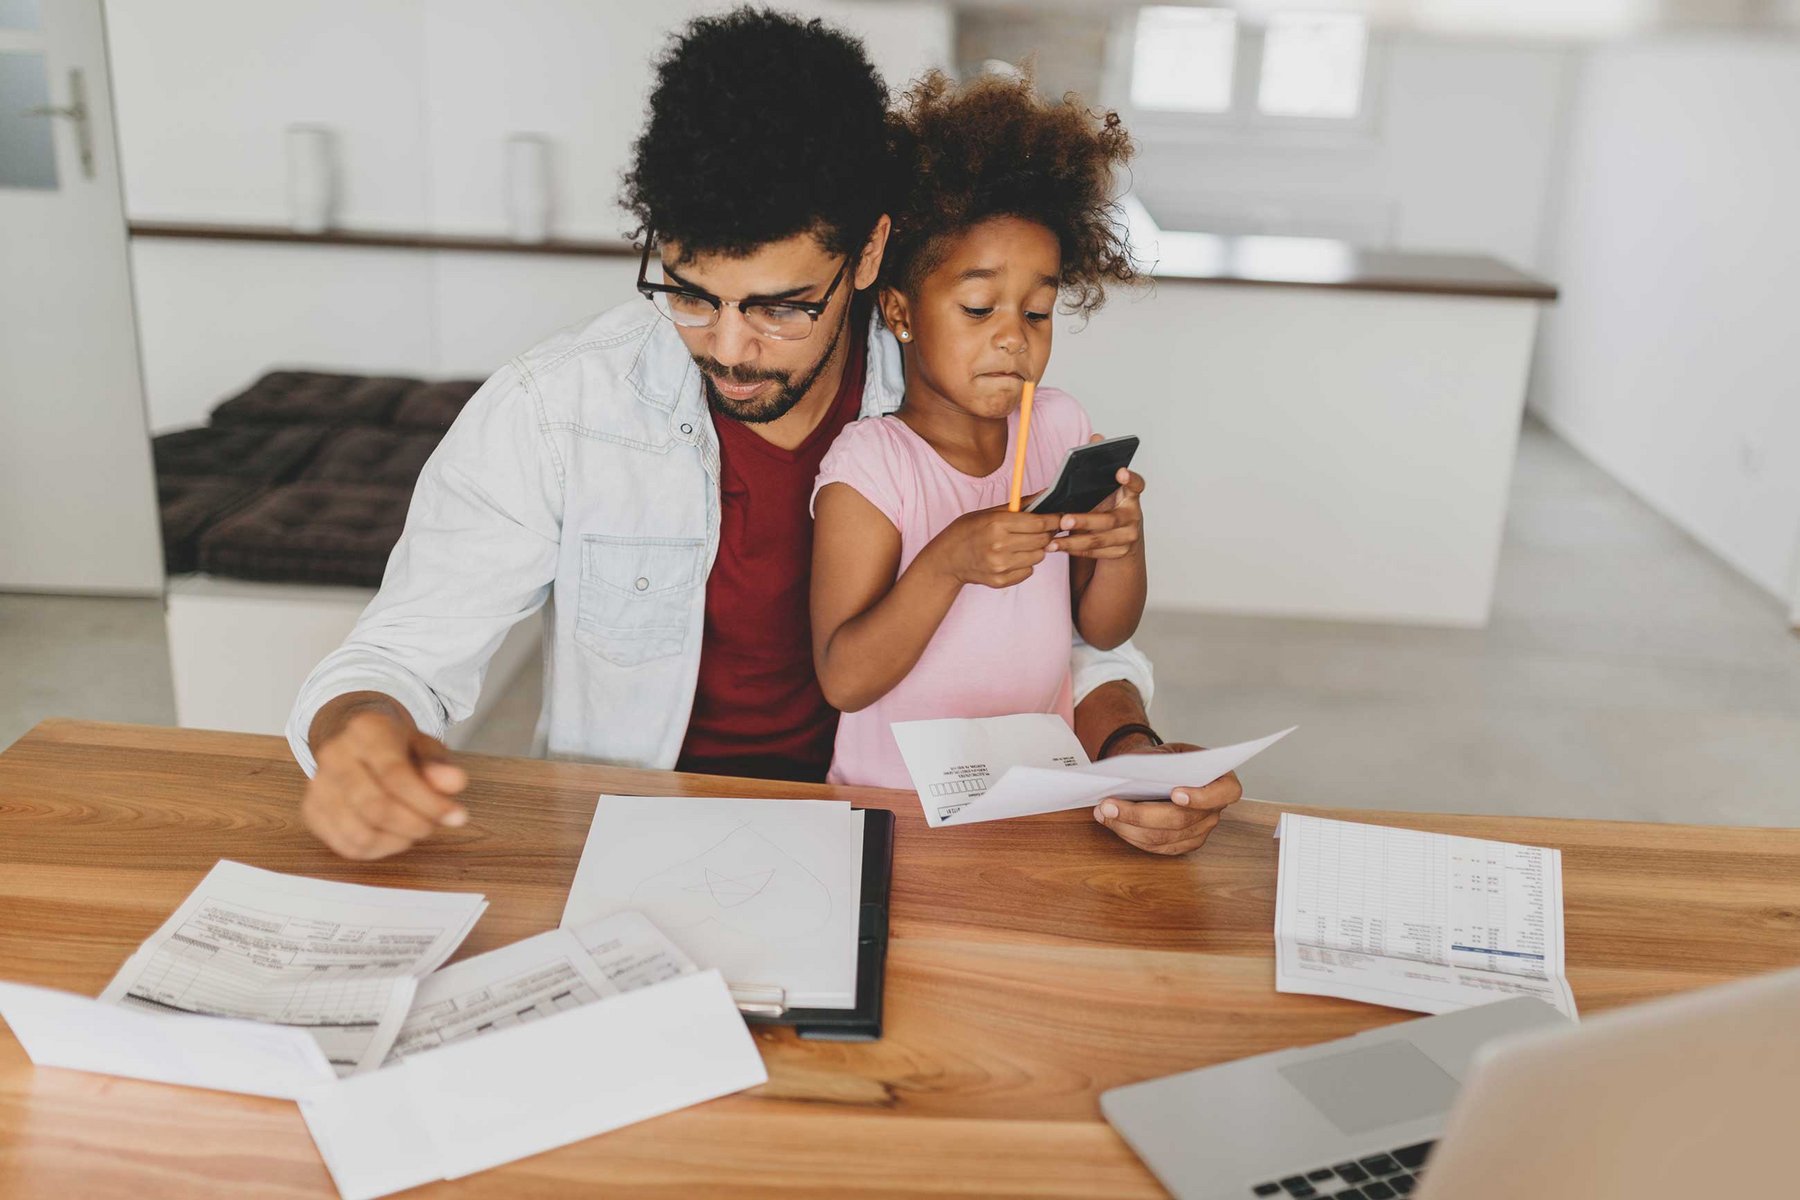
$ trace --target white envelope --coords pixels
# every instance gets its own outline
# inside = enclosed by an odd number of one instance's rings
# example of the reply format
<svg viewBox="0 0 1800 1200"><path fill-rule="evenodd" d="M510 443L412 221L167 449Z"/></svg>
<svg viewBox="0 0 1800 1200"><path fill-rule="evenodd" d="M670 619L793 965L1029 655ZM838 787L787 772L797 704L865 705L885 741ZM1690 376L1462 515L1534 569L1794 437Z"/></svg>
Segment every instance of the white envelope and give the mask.
<svg viewBox="0 0 1800 1200"><path fill-rule="evenodd" d="M120 1007L76 994L0 981L0 1012L34 1064L285 1099L298 1099L335 1083L337 1076L316 1041L302 1029L268 1025L245 1020L188 1014L162 1015Z"/></svg>
<svg viewBox="0 0 1800 1200"><path fill-rule="evenodd" d="M766 1082L765 1066L719 972L706 970L605 999L546 1018L409 1057L394 1066L347 1080L302 1102L302 1112L344 1200L365 1200L438 1179L454 1179Z"/></svg>

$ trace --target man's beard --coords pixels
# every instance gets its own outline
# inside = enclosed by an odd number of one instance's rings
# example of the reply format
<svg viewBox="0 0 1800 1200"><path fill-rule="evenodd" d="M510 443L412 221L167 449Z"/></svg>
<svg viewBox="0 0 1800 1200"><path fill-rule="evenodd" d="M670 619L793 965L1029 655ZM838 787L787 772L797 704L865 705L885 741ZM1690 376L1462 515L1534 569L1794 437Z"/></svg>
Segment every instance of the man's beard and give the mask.
<svg viewBox="0 0 1800 1200"><path fill-rule="evenodd" d="M694 355L694 360L702 374L704 392L712 411L746 424L765 424L778 420L799 404L830 363L842 339L849 320L849 305L819 360L796 381L786 373L724 367L709 356ZM714 387L714 376L722 377L729 384L740 385L771 380L779 385L768 399L756 398L747 403L730 400Z"/></svg>

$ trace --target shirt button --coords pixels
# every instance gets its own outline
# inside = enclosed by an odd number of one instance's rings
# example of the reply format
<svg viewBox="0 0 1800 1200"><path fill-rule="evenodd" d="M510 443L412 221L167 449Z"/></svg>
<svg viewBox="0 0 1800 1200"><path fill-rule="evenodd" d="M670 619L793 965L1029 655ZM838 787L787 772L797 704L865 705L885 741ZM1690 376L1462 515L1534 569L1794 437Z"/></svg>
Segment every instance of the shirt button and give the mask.
<svg viewBox="0 0 1800 1200"><path fill-rule="evenodd" d="M680 427L681 432L685 435L691 435L694 431L692 425L684 422Z"/></svg>
<svg viewBox="0 0 1800 1200"><path fill-rule="evenodd" d="M647 578L641 577L635 581L635 589L641 592L645 590L649 587L649 582Z"/></svg>

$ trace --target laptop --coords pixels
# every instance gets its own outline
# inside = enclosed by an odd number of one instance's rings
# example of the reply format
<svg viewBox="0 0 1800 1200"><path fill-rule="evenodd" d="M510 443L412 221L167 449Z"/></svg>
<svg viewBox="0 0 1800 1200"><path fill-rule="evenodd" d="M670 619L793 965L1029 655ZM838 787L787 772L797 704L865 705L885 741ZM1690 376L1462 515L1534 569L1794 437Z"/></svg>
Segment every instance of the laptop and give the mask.
<svg viewBox="0 0 1800 1200"><path fill-rule="evenodd" d="M1109 1091L1101 1097L1102 1112L1170 1192L1184 1200L1390 1200L1395 1196L1429 1200L1631 1200L1774 1195L1793 1175L1788 1148L1800 1108L1800 974L1798 970L1676 996L1596 1016L1576 1027L1540 1001L1525 997L1389 1026L1323 1045L1265 1055Z"/></svg>

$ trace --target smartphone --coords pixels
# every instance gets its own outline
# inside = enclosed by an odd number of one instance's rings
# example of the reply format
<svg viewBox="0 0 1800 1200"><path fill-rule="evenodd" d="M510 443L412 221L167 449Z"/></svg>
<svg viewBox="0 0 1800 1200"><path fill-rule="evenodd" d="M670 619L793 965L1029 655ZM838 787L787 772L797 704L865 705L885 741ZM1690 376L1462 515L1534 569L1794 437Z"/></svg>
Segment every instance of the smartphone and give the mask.
<svg viewBox="0 0 1800 1200"><path fill-rule="evenodd" d="M1054 483L1027 506L1027 511L1056 514L1089 512L1100 504L1120 486L1117 481L1117 472L1130 464L1139 446L1139 437L1126 435L1076 447L1069 451Z"/></svg>

